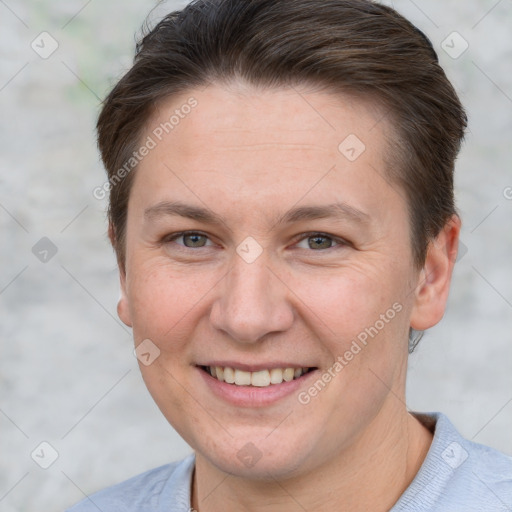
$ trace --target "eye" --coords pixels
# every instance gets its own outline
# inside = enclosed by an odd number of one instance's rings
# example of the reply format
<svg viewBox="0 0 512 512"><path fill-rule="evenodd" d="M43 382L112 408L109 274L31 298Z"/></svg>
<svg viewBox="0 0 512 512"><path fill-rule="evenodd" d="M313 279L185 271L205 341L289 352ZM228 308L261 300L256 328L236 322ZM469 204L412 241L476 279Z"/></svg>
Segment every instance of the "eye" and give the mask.
<svg viewBox="0 0 512 512"><path fill-rule="evenodd" d="M316 252L323 251L330 249L335 249L337 245L341 247L351 245L344 240L325 233L312 232L302 234L296 238L297 246L302 249L310 249ZM160 243L167 244L182 239L184 243L177 243L177 245L186 249L202 248L214 245L211 241L208 236L200 232L185 232L175 233L165 236ZM301 243L308 245L300 247Z"/></svg>
<svg viewBox="0 0 512 512"><path fill-rule="evenodd" d="M199 248L206 247L206 241L209 240L207 235L205 235L199 232L183 232L181 233L177 233L164 237L161 243L168 243L173 242L179 239L183 239L184 243L178 243L178 245L188 248Z"/></svg>
<svg viewBox="0 0 512 512"><path fill-rule="evenodd" d="M350 245L342 239L323 233L319 233L315 232L313 233L306 233L302 235L299 239L300 243L305 242L307 245L307 247L302 247L298 244L300 248L312 249L316 251L330 249L334 249L333 243L339 246L345 246Z"/></svg>

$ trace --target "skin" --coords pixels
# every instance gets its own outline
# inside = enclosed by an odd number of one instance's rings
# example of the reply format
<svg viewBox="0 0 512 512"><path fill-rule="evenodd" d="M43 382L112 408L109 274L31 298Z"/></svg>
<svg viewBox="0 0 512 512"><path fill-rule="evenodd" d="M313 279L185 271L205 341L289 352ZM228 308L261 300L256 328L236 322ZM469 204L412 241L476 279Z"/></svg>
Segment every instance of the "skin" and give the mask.
<svg viewBox="0 0 512 512"><path fill-rule="evenodd" d="M162 102L151 120L146 136L193 95L199 103L138 165L130 196L126 232L126 262L120 262L122 295L118 307L119 317L132 328L136 345L149 338L161 353L148 367L139 363L146 385L165 417L197 454L192 486L192 507L199 511L305 510L388 511L414 478L429 449L433 435L405 407L405 383L409 326L422 331L436 324L443 316L457 250L460 221L455 215L430 245L425 265L420 269L413 264L407 208L404 192L384 179L386 138L394 135L379 111L368 102L300 88L258 90L239 82L193 90ZM300 404L295 393L265 407L235 407L213 394L194 365L208 360L231 360L249 363L287 361L318 368L320 378L349 347L356 337L396 303L403 308L307 405ZM329 218L277 224L276 219L294 206L324 205L342 200L367 214L367 222ZM145 215L146 210L163 201L178 201L207 208L222 217L224 222L214 225L173 215ZM349 161L337 147L350 134L356 134L367 148L355 161ZM264 250L256 260L248 264L235 250L250 235ZM249 468L236 453L250 441L262 457ZM207 237L183 237L162 242L167 235L187 230L198 231ZM326 239L303 235L312 231L331 236Z"/></svg>

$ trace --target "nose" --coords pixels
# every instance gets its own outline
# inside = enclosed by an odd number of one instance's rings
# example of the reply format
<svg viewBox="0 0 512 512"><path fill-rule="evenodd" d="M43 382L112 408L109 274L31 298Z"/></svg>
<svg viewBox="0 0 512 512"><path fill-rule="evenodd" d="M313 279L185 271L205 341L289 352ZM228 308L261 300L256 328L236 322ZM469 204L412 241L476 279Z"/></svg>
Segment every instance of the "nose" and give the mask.
<svg viewBox="0 0 512 512"><path fill-rule="evenodd" d="M294 317L292 305L288 299L290 291L281 279L268 266L266 258L262 255L254 262L248 263L235 254L229 271L221 282L219 295L213 304L210 315L211 322L214 327L223 331L234 340L240 343L251 344L257 342L270 333L284 332L292 326Z"/></svg>

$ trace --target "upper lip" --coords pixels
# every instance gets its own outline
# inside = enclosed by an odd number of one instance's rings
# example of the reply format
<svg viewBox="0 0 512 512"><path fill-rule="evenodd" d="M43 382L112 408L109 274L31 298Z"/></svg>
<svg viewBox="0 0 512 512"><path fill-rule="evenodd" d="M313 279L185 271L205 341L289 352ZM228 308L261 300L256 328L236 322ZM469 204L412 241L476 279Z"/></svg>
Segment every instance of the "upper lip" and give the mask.
<svg viewBox="0 0 512 512"><path fill-rule="evenodd" d="M314 368L310 365L304 365L296 363L274 361L270 363L266 363L250 364L232 361L221 360L223 361L211 361L197 364L197 366L217 367L228 367L249 372L255 372L263 370L269 370L279 368L279 369L288 368Z"/></svg>

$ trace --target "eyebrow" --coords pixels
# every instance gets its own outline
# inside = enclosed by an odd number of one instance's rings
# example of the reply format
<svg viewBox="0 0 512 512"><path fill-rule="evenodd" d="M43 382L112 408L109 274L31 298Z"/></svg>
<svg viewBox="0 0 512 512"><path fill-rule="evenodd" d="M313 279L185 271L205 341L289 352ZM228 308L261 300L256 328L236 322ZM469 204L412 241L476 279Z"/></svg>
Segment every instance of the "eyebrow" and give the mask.
<svg viewBox="0 0 512 512"><path fill-rule="evenodd" d="M371 219L370 215L344 202L337 202L331 204L319 206L304 206L293 208L278 218L272 226L289 224L301 221L333 218L338 220L347 221L362 225L370 224ZM206 208L188 204L178 201L164 201L147 208L144 213L145 219L149 221L162 216L179 216L212 225L219 224L227 225L225 220L219 215Z"/></svg>

